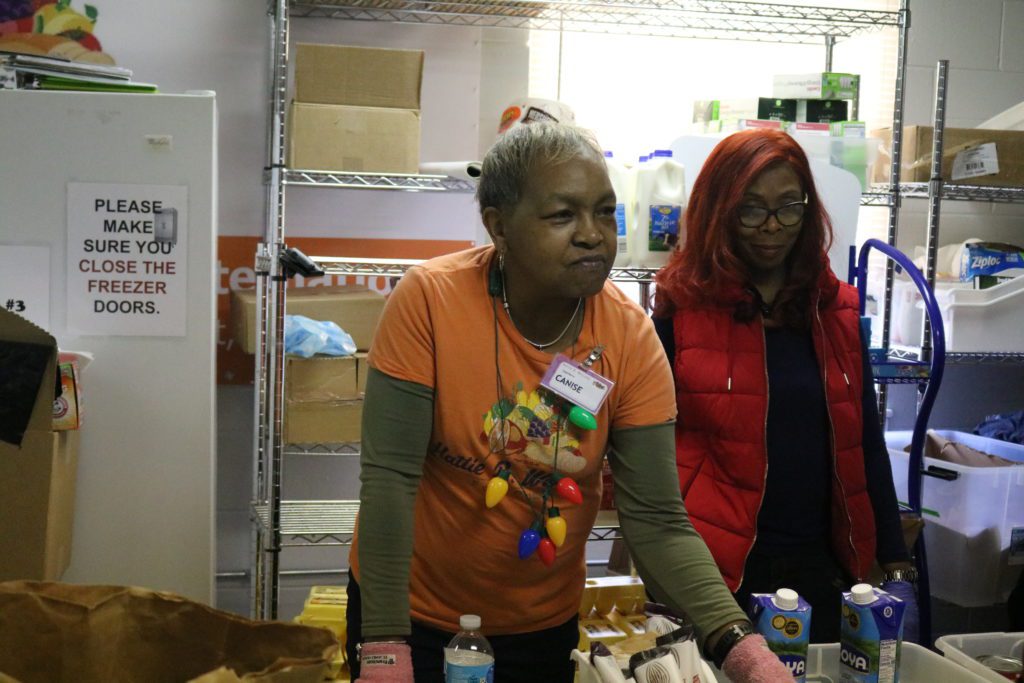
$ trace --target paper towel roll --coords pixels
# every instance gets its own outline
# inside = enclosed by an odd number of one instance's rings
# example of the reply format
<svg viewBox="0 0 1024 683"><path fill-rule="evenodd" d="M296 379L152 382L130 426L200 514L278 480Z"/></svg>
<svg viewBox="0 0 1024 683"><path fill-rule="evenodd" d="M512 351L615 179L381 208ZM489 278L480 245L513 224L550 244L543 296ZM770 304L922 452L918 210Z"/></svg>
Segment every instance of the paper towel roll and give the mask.
<svg viewBox="0 0 1024 683"><path fill-rule="evenodd" d="M439 162L429 162L421 163L419 169L421 174L444 175L466 181L475 182L479 178L481 171L481 162L477 161L443 161Z"/></svg>

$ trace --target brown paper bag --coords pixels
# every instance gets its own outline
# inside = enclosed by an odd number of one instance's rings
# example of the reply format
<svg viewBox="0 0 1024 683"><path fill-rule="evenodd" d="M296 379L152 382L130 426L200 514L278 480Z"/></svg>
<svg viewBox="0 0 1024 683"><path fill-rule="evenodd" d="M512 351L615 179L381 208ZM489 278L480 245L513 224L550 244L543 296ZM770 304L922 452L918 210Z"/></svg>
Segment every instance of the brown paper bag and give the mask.
<svg viewBox="0 0 1024 683"><path fill-rule="evenodd" d="M16 581L0 583L0 683L113 683L137 681L179 683L190 681L205 683L314 683L323 680L327 663L339 647L333 634L325 629L275 622L256 622L171 594L130 587L73 585L57 583Z"/></svg>

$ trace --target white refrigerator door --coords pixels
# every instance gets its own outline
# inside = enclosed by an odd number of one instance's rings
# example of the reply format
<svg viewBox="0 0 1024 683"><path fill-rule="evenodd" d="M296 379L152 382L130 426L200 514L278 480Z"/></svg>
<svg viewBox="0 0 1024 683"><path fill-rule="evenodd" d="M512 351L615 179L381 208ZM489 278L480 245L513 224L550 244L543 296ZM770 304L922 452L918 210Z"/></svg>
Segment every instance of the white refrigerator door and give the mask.
<svg viewBox="0 0 1024 683"><path fill-rule="evenodd" d="M217 129L214 93L190 95L138 95L0 90L0 245L49 245L50 331L63 349L91 352L96 358L83 373L83 415L71 564L62 580L78 583L129 584L172 591L212 605L214 588L215 401ZM83 308L102 307L88 299L102 280L167 281L167 285L147 284L151 295L125 295L118 285L108 286L109 299L173 300L174 322L149 326L130 305L83 317ZM176 217L162 211L150 216L155 227L137 233L147 217L97 200L146 196L176 196ZM133 255L97 252L95 243L88 248L96 263L80 264L88 230L107 232L101 238L126 242ZM154 253L176 249L174 266L145 266L135 244ZM134 274L101 273L104 261L136 261ZM91 192L96 201L88 207L114 221L108 229L84 208ZM158 275L143 275L142 268L160 268Z"/></svg>

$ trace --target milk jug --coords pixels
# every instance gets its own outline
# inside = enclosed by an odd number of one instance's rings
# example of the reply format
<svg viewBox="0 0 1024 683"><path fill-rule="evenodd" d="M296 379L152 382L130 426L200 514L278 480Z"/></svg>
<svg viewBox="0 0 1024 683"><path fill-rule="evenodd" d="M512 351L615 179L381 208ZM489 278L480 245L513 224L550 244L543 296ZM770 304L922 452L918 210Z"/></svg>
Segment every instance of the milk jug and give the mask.
<svg viewBox="0 0 1024 683"><path fill-rule="evenodd" d="M656 150L654 156L645 163L640 164L636 170L635 221L635 237L634 266L658 268L666 264L671 253L683 237L682 219L685 206L685 182L684 167L673 159L671 150Z"/></svg>
<svg viewBox="0 0 1024 683"><path fill-rule="evenodd" d="M631 265L631 240L629 236L629 227L632 222L631 185L630 171L626 166L615 159L612 151L604 151L606 165L611 183L616 196L615 216L617 235L617 248L614 267L623 268Z"/></svg>

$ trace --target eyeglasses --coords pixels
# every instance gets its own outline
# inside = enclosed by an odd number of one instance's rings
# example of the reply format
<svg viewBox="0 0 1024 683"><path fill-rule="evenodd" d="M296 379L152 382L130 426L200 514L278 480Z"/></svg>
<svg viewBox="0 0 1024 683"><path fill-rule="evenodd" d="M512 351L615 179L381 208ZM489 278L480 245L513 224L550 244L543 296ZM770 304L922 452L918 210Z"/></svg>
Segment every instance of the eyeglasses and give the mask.
<svg viewBox="0 0 1024 683"><path fill-rule="evenodd" d="M774 216L779 224L784 227L792 227L800 223L804 215L806 206L804 201L788 203L771 211L765 207L753 205L742 205L739 210L739 221L746 228L756 229L764 225L770 217Z"/></svg>

